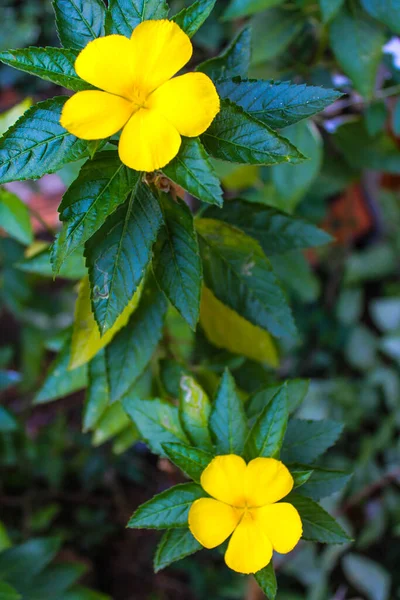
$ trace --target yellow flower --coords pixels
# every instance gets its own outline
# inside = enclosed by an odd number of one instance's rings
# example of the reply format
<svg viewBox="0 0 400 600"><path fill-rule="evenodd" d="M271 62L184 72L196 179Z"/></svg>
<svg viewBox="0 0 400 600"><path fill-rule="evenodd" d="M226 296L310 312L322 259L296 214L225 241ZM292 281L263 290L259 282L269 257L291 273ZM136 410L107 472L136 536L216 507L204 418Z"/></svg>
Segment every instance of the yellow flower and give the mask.
<svg viewBox="0 0 400 600"><path fill-rule="evenodd" d="M288 503L277 503L293 489L293 478L284 464L272 458L256 458L247 465L243 459L235 454L215 457L201 475L201 486L213 498L203 498L194 502L189 513L189 528L195 538L205 547L210 549L219 546L232 534L225 556L226 563L232 570L246 574L255 573L267 566L272 558L273 549L282 554L290 552L298 543L302 534L302 525L300 517L294 506Z"/></svg>
<svg viewBox="0 0 400 600"><path fill-rule="evenodd" d="M130 39L120 35L112 35L96 39L88 44L80 53L74 66L80 77L101 90L78 92L66 102L61 117L62 126L79 138L89 140L105 139L123 129L119 144L119 154L122 162L132 169L150 172L165 166L177 155L181 144L181 136L196 137L207 129L219 111L220 103L216 89L210 78L202 73L190 73L173 78L191 58L193 49L190 39L176 23L166 20L150 20L142 23L136 27Z"/></svg>

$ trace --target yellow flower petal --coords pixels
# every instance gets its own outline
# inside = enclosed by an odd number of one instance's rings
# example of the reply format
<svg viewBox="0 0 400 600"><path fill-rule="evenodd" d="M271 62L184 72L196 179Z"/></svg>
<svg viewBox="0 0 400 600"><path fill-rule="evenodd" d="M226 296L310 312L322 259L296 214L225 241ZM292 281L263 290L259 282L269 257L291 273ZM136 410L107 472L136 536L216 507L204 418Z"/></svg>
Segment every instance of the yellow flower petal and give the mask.
<svg viewBox="0 0 400 600"><path fill-rule="evenodd" d="M134 68L135 64L134 57L134 47L131 41L125 37L120 35L111 35L93 40L81 51L76 60L75 65L75 69L78 75L84 80L101 89L126 98L130 98L134 85Z"/></svg>
<svg viewBox="0 0 400 600"><path fill-rule="evenodd" d="M242 511L211 498L203 498L194 502L189 512L189 527L191 532L198 542L208 549L215 548L225 541L231 534L237 525L242 515Z"/></svg>
<svg viewBox="0 0 400 600"><path fill-rule="evenodd" d="M244 485L244 481L246 470L246 464L242 457L235 455L225 455L215 457L201 475L201 485L206 492L215 498L232 506L241 507L245 507Z"/></svg>
<svg viewBox="0 0 400 600"><path fill-rule="evenodd" d="M293 487L293 479L287 467L281 462L272 458L256 458L250 462L247 466L245 483L247 504L250 507L258 507L277 502L289 494Z"/></svg>
<svg viewBox="0 0 400 600"><path fill-rule="evenodd" d="M272 545L270 541L251 512L246 512L243 517L240 523L234 532L229 543L225 556L225 563L234 571L245 574L255 573L267 566L272 557L273 551Z"/></svg>
<svg viewBox="0 0 400 600"><path fill-rule="evenodd" d="M152 92L176 74L191 58L193 49L190 39L176 23L166 20L147 20L138 25L134 30L131 38L134 49L134 63L135 81L140 88L148 93Z"/></svg>
<svg viewBox="0 0 400 600"><path fill-rule="evenodd" d="M119 146L119 153L121 161L130 168L140 171L150 172L162 168L172 160L177 154L180 148L181 142L181 138L175 127L161 114L156 110L141 109L134 114L125 127L121 135Z"/></svg>
<svg viewBox="0 0 400 600"><path fill-rule="evenodd" d="M60 120L61 125L71 133L81 139L92 140L102 139L111 136L120 130L129 119L132 113L132 107L131 103L119 97L106 92L96 91L83 91L77 93L68 100L64 106Z"/></svg>
<svg viewBox="0 0 400 600"><path fill-rule="evenodd" d="M291 551L296 546L300 539L302 534L302 523L298 512L294 506L288 503L278 503L260 508L253 511L256 515L256 520L259 525L260 531L262 530L267 536L271 542L274 549L281 554L285 554Z"/></svg>
<svg viewBox="0 0 400 600"><path fill-rule="evenodd" d="M175 126L181 135L189 137L196 137L208 129L220 109L219 97L214 84L208 76L202 73L189 73L169 80L157 89L150 97L147 104L151 108L156 108Z"/></svg>

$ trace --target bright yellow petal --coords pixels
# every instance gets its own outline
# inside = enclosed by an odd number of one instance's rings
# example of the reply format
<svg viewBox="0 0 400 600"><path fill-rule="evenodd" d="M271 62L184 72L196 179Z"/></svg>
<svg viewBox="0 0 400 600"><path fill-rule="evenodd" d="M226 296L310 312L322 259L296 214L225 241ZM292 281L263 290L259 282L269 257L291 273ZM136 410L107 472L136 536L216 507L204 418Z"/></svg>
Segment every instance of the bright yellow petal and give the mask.
<svg viewBox="0 0 400 600"><path fill-rule="evenodd" d="M232 506L241 507L245 507L244 484L244 479L246 471L246 464L242 457L235 455L225 455L214 458L201 475L201 485L206 492L215 498Z"/></svg>
<svg viewBox="0 0 400 600"><path fill-rule="evenodd" d="M194 137L198 136L208 129L220 109L219 97L214 84L208 76L202 73L189 73L169 80L157 89L150 97L147 104L151 108L157 108L175 126L181 135L189 137Z"/></svg>
<svg viewBox="0 0 400 600"><path fill-rule="evenodd" d="M93 40L81 51L76 60L75 67L77 74L84 80L101 89L126 98L130 98L134 85L134 67L135 63L134 56L134 47L131 41L125 37L120 35L111 35Z"/></svg>
<svg viewBox="0 0 400 600"><path fill-rule="evenodd" d="M81 139L92 140L103 139L112 135L119 131L128 121L132 113L132 105L124 99L106 92L96 91L83 91L75 94L67 101L63 108L60 120L61 125L71 133Z"/></svg>
<svg viewBox="0 0 400 600"><path fill-rule="evenodd" d="M205 547L209 549L217 547L229 537L237 525L242 515L241 511L211 498L203 498L194 502L189 512L189 528L194 537Z"/></svg>
<svg viewBox="0 0 400 600"><path fill-rule="evenodd" d="M298 512L294 506L288 503L276 503L278 504L269 505L255 510L257 523L259 523L259 527L268 537L274 549L281 554L285 554L293 550L300 540L302 533L302 523Z"/></svg>
<svg viewBox="0 0 400 600"><path fill-rule="evenodd" d="M256 458L250 462L247 466L245 481L247 505L251 507L258 507L277 502L289 494L293 487L293 479L287 467L281 462L272 458Z"/></svg>
<svg viewBox="0 0 400 600"><path fill-rule="evenodd" d="M134 114L125 127L121 135L119 146L119 153L121 161L129 167L136 170L150 172L154 171L163 167L171 161L177 154L180 148L181 142L181 138L175 127L161 114L156 110L141 109Z"/></svg>
<svg viewBox="0 0 400 600"><path fill-rule="evenodd" d="M166 20L147 20L138 25L134 30L131 39L134 47L135 67L135 81L140 88L148 93L152 92L176 74L191 59L193 48L190 39L176 23Z"/></svg>
<svg viewBox="0 0 400 600"><path fill-rule="evenodd" d="M272 558L273 550L271 542L260 527L256 519L254 519L252 513L247 512L234 532L229 543L225 556L225 563L234 571L245 574L255 573L267 566Z"/></svg>

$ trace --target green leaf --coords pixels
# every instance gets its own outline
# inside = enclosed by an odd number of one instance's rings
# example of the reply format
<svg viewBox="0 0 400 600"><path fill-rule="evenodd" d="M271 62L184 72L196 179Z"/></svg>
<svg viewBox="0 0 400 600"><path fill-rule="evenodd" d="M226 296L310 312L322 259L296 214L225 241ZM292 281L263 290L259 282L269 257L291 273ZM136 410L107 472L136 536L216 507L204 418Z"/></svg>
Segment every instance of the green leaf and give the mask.
<svg viewBox="0 0 400 600"><path fill-rule="evenodd" d="M109 401L109 390L107 377L105 352L103 348L88 365L88 386L83 414L83 429L85 432L93 429L107 408Z"/></svg>
<svg viewBox="0 0 400 600"><path fill-rule="evenodd" d="M351 541L350 537L346 533L331 515L330 515L320 506L312 500L296 493L292 493L284 499L291 504L299 511L303 526L303 539L320 543L339 544L345 543Z"/></svg>
<svg viewBox="0 0 400 600"><path fill-rule="evenodd" d="M162 211L164 224L160 233L156 248L156 259L153 264L154 274L160 288L194 331L199 319L202 278L202 269L197 236L194 228L192 215L186 204L180 200L174 201L169 195L164 194L160 195L160 206Z"/></svg>
<svg viewBox="0 0 400 600"><path fill-rule="evenodd" d="M1 582L0 580L0 600L21 600L22 596L13 588L7 583L5 582Z"/></svg>
<svg viewBox="0 0 400 600"><path fill-rule="evenodd" d="M209 420L209 425L211 433L216 445L217 453L222 454L235 454L242 455L248 431L247 421L242 401L237 392L235 382L229 371L225 370L218 389Z"/></svg>
<svg viewBox="0 0 400 600"><path fill-rule="evenodd" d="M250 65L251 47L251 28L247 27L240 31L231 43L219 56L210 59L200 64L196 70L207 74L213 81L238 76L246 76Z"/></svg>
<svg viewBox="0 0 400 600"><path fill-rule="evenodd" d="M198 448L191 447L178 443L163 443L162 447L166 455L176 466L197 483L200 483L201 475L213 458L213 455Z"/></svg>
<svg viewBox="0 0 400 600"><path fill-rule="evenodd" d="M125 431L131 428L132 425L129 418L123 409L121 403L117 402L112 405L107 407L96 424L93 439L93 446L99 446Z"/></svg>
<svg viewBox="0 0 400 600"><path fill-rule="evenodd" d="M230 352L241 355L256 361L268 364L275 368L279 366L279 359L277 347L271 335L243 318L236 312L218 300L209 289L203 286L201 305L200 324L209 341L216 347L226 349Z"/></svg>
<svg viewBox="0 0 400 600"><path fill-rule="evenodd" d="M47 47L43 48L37 47L30 47L21 49L11 50L0 52L0 61L7 65L19 70L39 77L56 85L72 90L76 92L80 91L93 89L93 86L81 79L77 74L74 67L78 52L68 49Z"/></svg>
<svg viewBox="0 0 400 600"><path fill-rule="evenodd" d="M21 271L49 278L53 278L53 268L51 262L51 252L49 247L45 247L44 249L39 251L38 253L18 261L15 266ZM81 279L86 276L87 272L83 255L83 254L79 249L68 257L60 268L59 277L61 278L74 280Z"/></svg>
<svg viewBox="0 0 400 600"><path fill-rule="evenodd" d="M159 399L144 400L131 393L123 401L123 405L125 410L135 424L141 435L153 452L162 456L166 455L162 446L167 443L179 443L189 444L189 441L181 425L178 408L170 403Z"/></svg>
<svg viewBox="0 0 400 600"><path fill-rule="evenodd" d="M265 124L275 129L285 127L307 118L323 110L342 95L335 90L301 84L293 84L289 81L269 81L250 79L243 79L237 77L230 80L225 80L217 82L217 89L221 99L227 99L242 107L244 111Z"/></svg>
<svg viewBox="0 0 400 600"><path fill-rule="evenodd" d="M400 100L398 100L395 105L393 112L392 121L392 126L393 132L396 136L400 136Z"/></svg>
<svg viewBox="0 0 400 600"><path fill-rule="evenodd" d="M273 564L272 559L268 566L263 569L255 574L254 576L258 584L263 592L267 596L268 600L275 600L277 591L277 582Z"/></svg>
<svg viewBox="0 0 400 600"><path fill-rule="evenodd" d="M226 10L223 14L223 19L225 20L241 18L247 16L263 11L273 6L283 3L284 0L231 0L231 2Z"/></svg>
<svg viewBox="0 0 400 600"><path fill-rule="evenodd" d="M139 173L128 168L119 161L118 153L114 151L105 151L98 154L83 166L78 177L70 187L64 196L59 208L60 219L63 223L63 227L52 249L52 259L54 271L58 272L64 260L77 248L88 240L103 224L106 218L126 199L129 192L137 186L139 179Z"/></svg>
<svg viewBox="0 0 400 600"><path fill-rule="evenodd" d="M271 384L257 391L249 400L247 404L247 413L250 418L260 414L261 411L267 406L278 391L279 391L283 383L277 383L275 384ZM286 381L288 400L288 406L289 414L291 414L297 410L305 398L309 390L310 380L306 379L291 379Z"/></svg>
<svg viewBox="0 0 400 600"><path fill-rule="evenodd" d="M227 100L223 100L221 104L221 110L207 131L201 138L207 151L214 157L231 162L250 164L275 165L284 162L296 163L304 159L303 155L287 140L261 122L244 112L242 108Z"/></svg>
<svg viewBox="0 0 400 600"><path fill-rule="evenodd" d="M181 147L177 156L165 167L162 170L165 175L184 189L190 194L204 202L221 206L223 202L222 191L221 185L210 160L199 138L183 138Z"/></svg>
<svg viewBox="0 0 400 600"><path fill-rule="evenodd" d="M132 387L136 380L143 372L150 360L161 338L164 319L167 307L163 294L151 286L147 286L144 290L138 307L131 317L126 327L120 331L107 347L107 363L108 367L111 401L114 402L122 398Z"/></svg>
<svg viewBox="0 0 400 600"><path fill-rule="evenodd" d="M351 477L351 474L341 471L331 470L318 468L314 468L311 475L298 492L300 494L316 500L329 496L339 491L347 484Z"/></svg>
<svg viewBox="0 0 400 600"><path fill-rule="evenodd" d="M250 459L261 457L269 457L278 458L286 431L288 420L288 397L286 384L283 384L271 401L265 408L258 418L253 427L246 442L246 456Z"/></svg>
<svg viewBox="0 0 400 600"><path fill-rule="evenodd" d="M206 218L219 219L239 228L245 233L258 241L267 256L272 256L296 249L303 249L328 244L333 238L324 231L309 223L296 217L290 216L263 205L255 203L249 203L239 200L233 200L226 203L221 210L211 206L203 213Z"/></svg>
<svg viewBox="0 0 400 600"><path fill-rule="evenodd" d="M353 553L348 553L343 559L342 563L344 572L347 579L355 589L362 593L367 600L389 600L391 596L391 576L382 565L364 556Z"/></svg>
<svg viewBox="0 0 400 600"><path fill-rule="evenodd" d="M0 188L0 218L1 228L5 230L9 235L24 245L30 245L33 241L33 234L29 211L27 205L14 194L3 188Z"/></svg>
<svg viewBox="0 0 400 600"><path fill-rule="evenodd" d="M279 279L284 289L300 298L305 303L310 303L318 300L321 290L321 283L316 274L310 262L302 252L292 251L282 254L271 256L271 264L276 275Z"/></svg>
<svg viewBox="0 0 400 600"><path fill-rule="evenodd" d="M320 7L322 14L324 24L330 22L337 14L343 5L345 0L319 0Z"/></svg>
<svg viewBox="0 0 400 600"><path fill-rule="evenodd" d="M212 451L213 447L208 426L208 423L211 411L211 404L207 395L198 383L190 376L185 376L181 378L180 387L180 398L179 413L181 422L184 430L191 441L194 445L202 449Z"/></svg>
<svg viewBox="0 0 400 600"><path fill-rule="evenodd" d="M299 11L293 10L285 10L278 8L272 8L252 18L253 41L252 64L259 65L269 61L284 53L284 52L300 32L304 24L304 14ZM268 43L264 42L268 39Z"/></svg>
<svg viewBox="0 0 400 600"><path fill-rule="evenodd" d="M312 475L314 471L309 469L298 467L293 467L295 468L290 468L290 472L293 478L294 482L294 490L304 485L309 480ZM301 494L301 489L300 492Z"/></svg>
<svg viewBox="0 0 400 600"><path fill-rule="evenodd" d="M388 118L388 111L385 102L381 101L382 102L375 102L367 107L365 111L365 124L368 134L373 137L385 130L385 126Z"/></svg>
<svg viewBox="0 0 400 600"><path fill-rule="evenodd" d="M360 0L363 7L372 17L386 25L394 33L400 34L400 4L399 0Z"/></svg>
<svg viewBox="0 0 400 600"><path fill-rule="evenodd" d="M189 529L181 528L177 529L171 529L165 532L158 546L154 561L154 569L157 574L160 571L173 563L193 554L202 549L201 544L194 538Z"/></svg>
<svg viewBox="0 0 400 600"><path fill-rule="evenodd" d="M104 224L86 244L85 248L86 264L89 270L89 276L91 288L92 307L94 315L102 335L110 329L127 306L138 287L152 258L152 249L163 220L162 214L157 200L147 185L140 183L129 199L112 214L108 217Z"/></svg>
<svg viewBox="0 0 400 600"><path fill-rule="evenodd" d="M307 420L293 419L289 422L282 449L282 454L281 459L286 464L294 462L307 464L311 464L315 460L336 442L343 430L343 425L337 421L327 420L313 421Z"/></svg>
<svg viewBox="0 0 400 600"><path fill-rule="evenodd" d="M0 554L0 579L6 579L8 583L18 588L18 585L21 581L26 582L33 579L39 573L51 562L58 552L60 545L60 539L52 537L50 538L37 538L6 550Z"/></svg>
<svg viewBox="0 0 400 600"><path fill-rule="evenodd" d="M204 279L206 285L221 302L229 306L241 316L255 325L267 330L277 337L285 336L296 337L296 329L291 312L284 294L276 279L269 262L256 241L231 226L219 221L208 219L200 219L195 222L199 234L200 248L203 260Z"/></svg>
<svg viewBox="0 0 400 600"><path fill-rule="evenodd" d="M352 79L355 88L362 95L368 98L372 96L375 86L377 72L382 56L382 48L385 41L384 31L379 24L358 8L353 2L350 6L344 5L330 25L330 38L332 49L345 74Z"/></svg>
<svg viewBox="0 0 400 600"><path fill-rule="evenodd" d="M76 581L82 577L86 570L85 564L72 563L60 563L49 566L46 570L38 575L32 582L26 581L20 581L18 585L18 591L22 593L23 598L30 598L33 600L53 599L56 592L58 598L64 598L64 594Z"/></svg>
<svg viewBox="0 0 400 600"><path fill-rule="evenodd" d="M17 422L12 414L7 410L4 407L0 406L0 432L8 432L17 430L18 426Z"/></svg>
<svg viewBox="0 0 400 600"><path fill-rule="evenodd" d="M106 10L102 0L53 0L53 6L55 11L58 36L63 46L70 48L79 50L83 48L92 40L105 35L105 26L104 26Z"/></svg>
<svg viewBox="0 0 400 600"><path fill-rule="evenodd" d="M71 350L71 341L69 337L59 354L50 367L44 382L34 398L34 404L41 404L50 402L69 395L86 387L87 385L87 370L86 365L81 366L71 371L68 370L69 366Z"/></svg>
<svg viewBox="0 0 400 600"><path fill-rule="evenodd" d="M90 156L93 143L79 139L67 132L60 124L61 111L68 97L56 97L35 105L26 111L23 115L0 139L0 183L4 183L29 179L36 179L48 173L53 173L66 164Z"/></svg>
<svg viewBox="0 0 400 600"><path fill-rule="evenodd" d="M168 15L169 9L165 0L110 0L109 7L106 19L106 34L120 34L130 38L133 30L143 21L148 20L154 20L166 18Z"/></svg>
<svg viewBox="0 0 400 600"><path fill-rule="evenodd" d="M197 0L188 7L183 9L171 19L178 24L185 33L190 37L194 35L206 20L212 11L216 3L216 0Z"/></svg>
<svg viewBox="0 0 400 600"><path fill-rule="evenodd" d="M297 148L309 159L299 165L282 164L273 168L272 173L272 180L278 193L282 199L284 208L288 212L292 212L316 179L321 169L323 156L323 145L321 136L317 128L312 124L305 122L301 122L286 129L284 133L293 144Z"/></svg>
<svg viewBox="0 0 400 600"><path fill-rule="evenodd" d="M192 502L207 495L199 485L192 483L178 485L159 494L149 501L139 507L128 522L128 527L135 528L161 529L186 527L188 523L188 515Z"/></svg>

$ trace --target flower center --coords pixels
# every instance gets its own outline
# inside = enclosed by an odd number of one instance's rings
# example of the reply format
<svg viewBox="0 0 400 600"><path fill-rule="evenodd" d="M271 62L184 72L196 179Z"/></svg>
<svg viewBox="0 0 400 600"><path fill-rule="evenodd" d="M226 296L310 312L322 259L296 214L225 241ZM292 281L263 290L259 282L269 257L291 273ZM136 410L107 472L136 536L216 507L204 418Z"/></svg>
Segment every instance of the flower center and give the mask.
<svg viewBox="0 0 400 600"><path fill-rule="evenodd" d="M131 92L129 96L129 98L132 104L135 111L140 109L141 108L145 108L148 95L148 94L139 88L138 87L134 87Z"/></svg>

